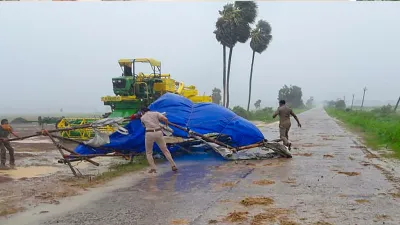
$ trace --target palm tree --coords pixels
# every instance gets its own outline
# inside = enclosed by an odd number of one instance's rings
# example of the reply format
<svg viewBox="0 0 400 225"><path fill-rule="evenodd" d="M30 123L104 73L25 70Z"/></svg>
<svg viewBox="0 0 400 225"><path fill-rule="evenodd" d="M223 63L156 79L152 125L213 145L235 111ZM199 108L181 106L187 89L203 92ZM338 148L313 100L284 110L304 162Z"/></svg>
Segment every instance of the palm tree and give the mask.
<svg viewBox="0 0 400 225"><path fill-rule="evenodd" d="M251 32L251 37L250 46L253 51L252 56L251 68L249 82L249 94L247 107L247 111L249 111L250 101L251 101L252 81L253 69L255 54L256 52L260 54L267 49L267 48L269 44L272 39L271 31L271 27L269 23L263 20L259 20L255 28Z"/></svg>
<svg viewBox="0 0 400 225"><path fill-rule="evenodd" d="M226 105L226 53L226 46L230 47L230 46L234 45L234 43L231 39L232 35L232 28L231 21L226 17L228 16L224 16L226 10L230 7L228 3L226 6L225 4L223 11L219 11L219 14L222 16L217 19L216 26L214 33L216 36L217 41L221 43L223 51L223 98L222 98L224 108Z"/></svg>
<svg viewBox="0 0 400 225"><path fill-rule="evenodd" d="M231 61L232 57L233 49L237 42L244 43L249 39L251 29L249 24L254 22L255 18L257 14L257 6L255 2L249 1L236 1L235 4L226 4L221 12L219 11L220 16L216 23L216 29L214 33L218 42L220 42L223 47L223 104L225 107L229 107L229 87L230 77ZM226 71L226 47L230 48L229 49L228 63L228 67Z"/></svg>
<svg viewBox="0 0 400 225"><path fill-rule="evenodd" d="M225 108L226 92L226 46L223 41L223 33L221 29L222 29L224 23L225 23L222 18L220 18L217 20L216 27L217 27L214 33L216 36L217 41L221 43L222 44L223 56L223 81L222 98L223 105Z"/></svg>
<svg viewBox="0 0 400 225"><path fill-rule="evenodd" d="M250 38L250 33L251 29L250 24L254 23L255 19L257 15L257 11L258 5L253 1L235 1L234 5L231 5L231 9L229 6L227 9L227 16L233 22L234 30L233 28L234 34L234 38L231 39L236 41L229 49L228 64L227 74L226 89L226 107L230 108L229 107L229 99L230 77L231 63L233 48L237 42L244 43Z"/></svg>

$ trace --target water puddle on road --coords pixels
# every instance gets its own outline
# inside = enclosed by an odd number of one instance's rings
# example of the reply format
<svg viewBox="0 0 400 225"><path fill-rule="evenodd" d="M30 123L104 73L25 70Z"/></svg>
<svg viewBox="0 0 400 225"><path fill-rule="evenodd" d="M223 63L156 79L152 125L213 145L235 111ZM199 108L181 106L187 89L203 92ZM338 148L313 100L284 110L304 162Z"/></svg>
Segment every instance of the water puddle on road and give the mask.
<svg viewBox="0 0 400 225"><path fill-rule="evenodd" d="M55 167L47 166L34 166L30 167L17 167L16 169L12 170L0 170L0 175L15 179L26 178L38 177L51 174L57 172L59 169Z"/></svg>

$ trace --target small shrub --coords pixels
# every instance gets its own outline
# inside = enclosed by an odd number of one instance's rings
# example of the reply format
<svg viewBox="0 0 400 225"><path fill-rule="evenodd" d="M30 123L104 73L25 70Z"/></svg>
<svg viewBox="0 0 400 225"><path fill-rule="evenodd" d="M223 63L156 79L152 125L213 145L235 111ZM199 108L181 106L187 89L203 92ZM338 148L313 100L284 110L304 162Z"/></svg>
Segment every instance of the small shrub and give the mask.
<svg viewBox="0 0 400 225"><path fill-rule="evenodd" d="M14 119L10 122L13 124L20 124L29 123L29 121L24 118L20 117L18 117Z"/></svg>
<svg viewBox="0 0 400 225"><path fill-rule="evenodd" d="M380 114L387 115L392 114L394 112L393 107L393 105L392 107L389 103L388 105L383 106L379 108L374 108L376 109L371 110L371 112Z"/></svg>
<svg viewBox="0 0 400 225"><path fill-rule="evenodd" d="M249 114L246 109L243 109L245 108L238 106L234 106L236 107L233 107L232 111L237 114L237 115L242 117L246 119L249 119Z"/></svg>
<svg viewBox="0 0 400 225"><path fill-rule="evenodd" d="M337 102L336 100L335 107L336 109L345 110L346 108L346 104L344 100L338 100Z"/></svg>

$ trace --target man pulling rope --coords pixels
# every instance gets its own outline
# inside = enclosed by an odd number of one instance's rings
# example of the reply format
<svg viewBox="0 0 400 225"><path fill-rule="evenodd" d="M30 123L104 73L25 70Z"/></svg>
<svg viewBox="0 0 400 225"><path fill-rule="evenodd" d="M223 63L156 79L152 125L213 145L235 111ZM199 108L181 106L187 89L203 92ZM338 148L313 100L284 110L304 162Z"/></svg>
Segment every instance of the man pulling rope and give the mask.
<svg viewBox="0 0 400 225"><path fill-rule="evenodd" d="M147 108L142 108L140 112L141 112L141 116L136 115L132 115L130 119L137 119L140 117L142 123L146 130L145 139L146 157L149 164L151 168L149 173L156 173L156 166L154 162L153 155L153 147L155 141L169 162L172 168L172 171L177 171L177 167L166 145L163 135L162 129L160 126L160 121L164 122L168 128L168 120L165 116L158 112L154 112Z"/></svg>

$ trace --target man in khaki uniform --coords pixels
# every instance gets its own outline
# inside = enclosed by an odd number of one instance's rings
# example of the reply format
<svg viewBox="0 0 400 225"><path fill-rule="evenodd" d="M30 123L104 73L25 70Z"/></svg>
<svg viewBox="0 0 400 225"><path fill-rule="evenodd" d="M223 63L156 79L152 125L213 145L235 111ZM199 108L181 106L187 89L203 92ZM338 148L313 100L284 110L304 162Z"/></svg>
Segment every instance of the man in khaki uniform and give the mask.
<svg viewBox="0 0 400 225"><path fill-rule="evenodd" d="M167 148L166 143L163 137L163 133L160 125L160 121L163 121L168 126L168 119L160 113L151 111L147 108L143 108L141 111L142 114L140 119L142 123L146 130L145 139L146 156L149 164L151 168L149 173L156 173L156 166L154 162L153 155L153 146L155 141L167 159L170 163L173 171L177 171L176 165L168 149Z"/></svg>
<svg viewBox="0 0 400 225"><path fill-rule="evenodd" d="M291 143L287 140L289 140L288 133L290 129L291 125L290 116L291 115L294 117L298 124L298 127L301 127L301 125L298 118L294 113L286 104L285 100L280 100L279 102L279 106L275 113L273 114L273 118L274 118L279 115L280 120L279 123L280 134L280 138L283 142L284 145L288 147L289 150L291 150Z"/></svg>
<svg viewBox="0 0 400 225"><path fill-rule="evenodd" d="M16 137L19 137L13 131L12 127L9 124L7 119L3 119L2 121L1 119L0 134L0 169L8 169L5 164L6 164L6 151L8 150L10 158L9 160L10 164L10 167L13 168L15 167L14 150L10 143L10 142L6 140L9 138L10 134L12 134Z"/></svg>

